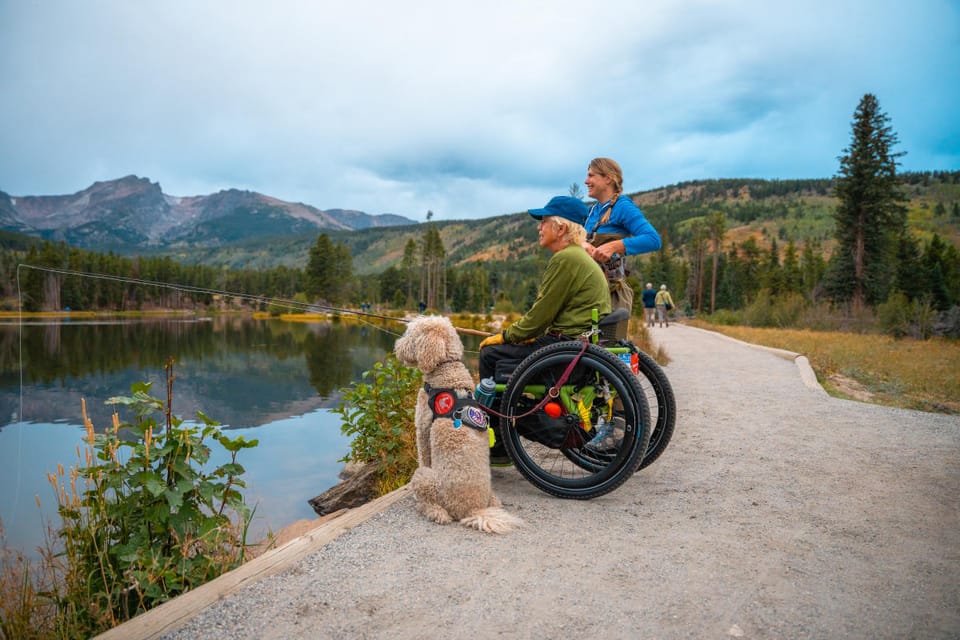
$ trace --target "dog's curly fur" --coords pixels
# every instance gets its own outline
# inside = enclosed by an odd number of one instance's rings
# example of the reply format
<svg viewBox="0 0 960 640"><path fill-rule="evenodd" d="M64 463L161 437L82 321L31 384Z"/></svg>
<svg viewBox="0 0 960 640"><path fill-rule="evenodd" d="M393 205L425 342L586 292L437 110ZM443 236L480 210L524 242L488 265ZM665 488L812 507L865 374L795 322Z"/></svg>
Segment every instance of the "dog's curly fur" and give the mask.
<svg viewBox="0 0 960 640"><path fill-rule="evenodd" d="M488 533L505 533L522 524L519 518L505 511L492 491L489 461L489 441L487 433L467 426L454 428L453 419L434 416L429 406L427 393L422 387L418 394L415 417L418 465L411 482L419 511L432 521L442 524L458 521L466 526ZM435 388L453 389L460 399L472 394L475 382L462 362L463 346L450 320L442 316L419 316L410 322L404 334L395 344L394 352L404 365L417 367L423 374L424 381Z"/></svg>

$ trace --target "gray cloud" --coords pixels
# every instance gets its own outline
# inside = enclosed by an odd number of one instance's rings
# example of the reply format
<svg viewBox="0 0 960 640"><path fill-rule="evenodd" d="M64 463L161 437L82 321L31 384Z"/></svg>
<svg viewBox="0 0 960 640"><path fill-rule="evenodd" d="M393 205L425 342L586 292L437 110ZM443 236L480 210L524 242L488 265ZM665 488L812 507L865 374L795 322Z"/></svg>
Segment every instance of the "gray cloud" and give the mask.
<svg viewBox="0 0 960 640"><path fill-rule="evenodd" d="M279 0L275 3L176 0L139 2L54 0L42 3L0 3L0 188L15 195L69 193L100 180L133 173L158 181L170 195L193 195L236 186L324 208L350 208L422 219L428 209L439 219L490 216L536 207L583 178L589 158L606 154L622 162L628 191L652 188L681 180L724 177L806 178L834 175L857 102L865 92L875 93L900 138L906 169L957 169L960 165L960 127L955 116L960 91L951 80L960 64L960 13L955 2L930 0L908 5L884 1L811 2L614 1L593 5L564 1L459 3L436 0L344 3Z"/></svg>

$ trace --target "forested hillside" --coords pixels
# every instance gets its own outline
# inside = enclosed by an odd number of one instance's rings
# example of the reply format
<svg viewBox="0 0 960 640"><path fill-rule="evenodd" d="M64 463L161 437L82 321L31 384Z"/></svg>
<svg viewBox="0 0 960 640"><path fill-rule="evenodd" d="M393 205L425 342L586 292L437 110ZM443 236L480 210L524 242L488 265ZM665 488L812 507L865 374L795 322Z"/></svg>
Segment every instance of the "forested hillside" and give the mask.
<svg viewBox="0 0 960 640"><path fill-rule="evenodd" d="M17 263L84 273L109 273L204 289L210 293L160 293L152 288L33 270L20 276L26 309L91 308L133 309L176 304L240 304L247 295L265 309L273 298L338 305L378 304L381 308L415 308L422 299L430 308L455 311L522 310L533 300L540 271L549 256L537 246L536 224L525 212L478 220L426 222L422 224L328 233L250 248L245 269L225 269L222 255L205 260L199 254L134 258L85 252L62 244L44 243L14 234L3 234L0 269L6 308L16 308ZM690 313L747 309L759 300L782 301L794 296L807 303L825 298L822 281L836 243L834 180L722 180L691 181L631 195L662 235L665 247L654 255L630 257L635 290L646 281L667 284L683 311ZM898 286L907 287L906 296L922 298L934 309L944 311L960 303L960 172L925 172L899 175L906 197L907 231L900 241ZM286 256L282 261L273 259L280 251Z"/></svg>

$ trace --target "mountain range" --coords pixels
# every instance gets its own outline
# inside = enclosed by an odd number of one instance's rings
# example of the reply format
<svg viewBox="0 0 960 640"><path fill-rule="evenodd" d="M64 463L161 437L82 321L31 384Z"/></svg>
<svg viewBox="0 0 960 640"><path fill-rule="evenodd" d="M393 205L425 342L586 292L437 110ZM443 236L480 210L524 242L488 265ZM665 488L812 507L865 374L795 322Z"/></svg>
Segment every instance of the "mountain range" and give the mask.
<svg viewBox="0 0 960 640"><path fill-rule="evenodd" d="M292 203L254 192L231 189L206 196L175 197L164 194L158 184L134 175L95 184L78 193L60 196L11 196L0 190L0 242L23 249L31 237L59 241L78 248L127 256L150 255L168 256L180 262L235 269L266 269L282 265L297 268L305 266L321 232L350 249L354 274L376 274L401 263L409 242L422 243L425 225L394 214L370 215L359 211L338 209L323 211L302 203ZM698 180L627 194L678 252L693 237L690 225L714 210L726 212L728 242L741 242L752 236L764 248L775 238L784 246L789 238L799 243L818 239L827 250L833 235L833 179L791 180L733 179ZM538 255L536 228L524 212L492 214L488 219L446 220L425 223L439 232L448 266L490 262L515 265ZM903 173L911 228L924 242L936 233L960 248L960 171Z"/></svg>
<svg viewBox="0 0 960 640"><path fill-rule="evenodd" d="M0 190L0 229L55 241L94 251L128 254L164 251L211 249L252 240L260 242L272 237L310 236L314 240L319 231L352 231L378 227L417 224L412 220L393 214L371 215L359 211L336 209L324 211L302 203L292 203L255 192L230 189L210 195L175 197L163 193L159 184L131 174L119 179L100 182L72 195L38 196L12 196Z"/></svg>

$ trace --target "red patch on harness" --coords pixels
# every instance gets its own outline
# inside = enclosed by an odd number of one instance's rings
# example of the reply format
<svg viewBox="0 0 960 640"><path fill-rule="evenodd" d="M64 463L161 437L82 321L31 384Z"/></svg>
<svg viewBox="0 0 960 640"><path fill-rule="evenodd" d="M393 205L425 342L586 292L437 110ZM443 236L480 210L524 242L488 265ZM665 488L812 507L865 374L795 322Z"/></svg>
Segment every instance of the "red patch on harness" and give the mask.
<svg viewBox="0 0 960 640"><path fill-rule="evenodd" d="M434 398L434 412L438 415L444 415L452 411L455 405L455 397L449 392L441 392Z"/></svg>

